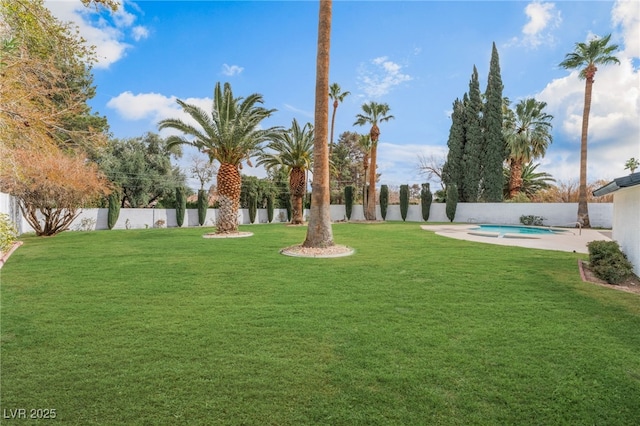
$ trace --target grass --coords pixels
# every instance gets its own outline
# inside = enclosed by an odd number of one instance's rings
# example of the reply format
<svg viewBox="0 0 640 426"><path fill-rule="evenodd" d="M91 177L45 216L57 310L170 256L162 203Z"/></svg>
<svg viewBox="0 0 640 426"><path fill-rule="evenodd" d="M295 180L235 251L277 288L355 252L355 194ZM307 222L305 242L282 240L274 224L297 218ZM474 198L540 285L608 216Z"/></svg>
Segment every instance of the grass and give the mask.
<svg viewBox="0 0 640 426"><path fill-rule="evenodd" d="M277 250L303 241L306 229L272 224L241 228L255 233L251 238L219 240L202 239L203 229L161 229L64 233L54 238L25 237L25 243L1 270L1 409L6 413L15 409L56 409L56 419L67 424L365 425L582 424L630 425L640 423L640 299L636 296L580 282L576 254L491 245L448 239L420 229L416 224L391 223L387 224L338 224L333 227L335 242L355 247L356 255L333 259L292 258L280 255Z"/></svg>

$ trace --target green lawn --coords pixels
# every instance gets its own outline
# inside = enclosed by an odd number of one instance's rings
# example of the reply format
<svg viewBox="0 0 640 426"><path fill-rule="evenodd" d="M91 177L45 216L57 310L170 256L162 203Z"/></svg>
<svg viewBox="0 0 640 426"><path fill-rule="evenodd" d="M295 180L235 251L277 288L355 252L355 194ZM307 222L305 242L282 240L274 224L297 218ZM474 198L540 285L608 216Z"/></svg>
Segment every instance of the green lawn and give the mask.
<svg viewBox="0 0 640 426"><path fill-rule="evenodd" d="M17 409L56 409L56 420L65 424L234 425L417 425L421 424L482 425L508 424L627 425L640 424L640 297L581 282L577 268L577 254L491 245L448 239L420 229L418 223L383 224L338 224L333 227L336 242L357 248L354 256L331 259L290 258L277 253L280 249L303 241L306 228L271 225L244 226L256 235L240 239L203 239L204 229L159 229L63 233L53 238L23 237L25 243L1 269L1 411L5 417ZM22 421L2 419L9 425Z"/></svg>

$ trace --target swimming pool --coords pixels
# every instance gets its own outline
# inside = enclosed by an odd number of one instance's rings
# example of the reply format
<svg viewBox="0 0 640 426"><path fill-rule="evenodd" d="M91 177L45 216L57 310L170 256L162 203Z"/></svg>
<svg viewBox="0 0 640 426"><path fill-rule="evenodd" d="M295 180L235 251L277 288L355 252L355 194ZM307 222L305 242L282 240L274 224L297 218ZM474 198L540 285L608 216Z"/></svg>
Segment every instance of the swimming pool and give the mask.
<svg viewBox="0 0 640 426"><path fill-rule="evenodd" d="M516 234L524 236L527 235L549 235L561 233L567 231L548 228L514 225L480 225L476 228L472 228L471 231L491 233L491 236L499 236L497 237L507 236L510 234Z"/></svg>

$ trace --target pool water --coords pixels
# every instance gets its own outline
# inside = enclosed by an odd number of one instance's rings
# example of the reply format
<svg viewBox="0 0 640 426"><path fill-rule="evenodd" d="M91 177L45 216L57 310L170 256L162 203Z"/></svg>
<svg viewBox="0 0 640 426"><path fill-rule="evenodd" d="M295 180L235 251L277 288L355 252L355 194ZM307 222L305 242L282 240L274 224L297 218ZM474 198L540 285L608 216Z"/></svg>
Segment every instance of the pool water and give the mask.
<svg viewBox="0 0 640 426"><path fill-rule="evenodd" d="M544 234L549 235L563 232L563 231L546 228L524 226L512 225L479 225L479 227L472 229L478 231L491 232L495 232L501 235L506 234L536 234L534 235Z"/></svg>

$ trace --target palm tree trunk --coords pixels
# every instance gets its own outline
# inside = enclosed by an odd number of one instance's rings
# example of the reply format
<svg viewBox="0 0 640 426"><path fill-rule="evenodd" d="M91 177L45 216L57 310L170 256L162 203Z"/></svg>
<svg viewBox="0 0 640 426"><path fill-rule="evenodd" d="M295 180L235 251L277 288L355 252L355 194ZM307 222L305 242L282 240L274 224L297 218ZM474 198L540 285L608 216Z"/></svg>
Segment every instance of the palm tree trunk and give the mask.
<svg viewBox="0 0 640 426"><path fill-rule="evenodd" d="M337 100L335 100L333 104L333 109L331 123L330 135L329 154L329 158L331 158L333 145L334 135L334 127L335 119L337 108L339 104Z"/></svg>
<svg viewBox="0 0 640 426"><path fill-rule="evenodd" d="M372 140L371 152L370 156L369 177L369 183L367 197L367 202L365 214L365 219L375 221L376 217L375 200L376 177L377 146L377 139L375 142Z"/></svg>
<svg viewBox="0 0 640 426"><path fill-rule="evenodd" d="M309 221L306 238L303 243L303 247L311 247L322 248L334 245L331 223L330 210L330 189L328 148L326 143L328 134L329 97L326 95L329 91L329 74L330 44L332 9L332 0L320 0L316 78L314 130L314 165L312 189L312 198Z"/></svg>
<svg viewBox="0 0 640 426"><path fill-rule="evenodd" d="M230 233L238 231L238 213L241 188L241 177L237 165L226 163L221 163L217 176L217 180L219 199L219 206L216 227L216 233Z"/></svg>
<svg viewBox="0 0 640 426"><path fill-rule="evenodd" d="M517 196L521 190L522 186L522 164L519 160L511 159L510 169L509 190L509 198L511 199Z"/></svg>
<svg viewBox="0 0 640 426"><path fill-rule="evenodd" d="M306 180L305 172L300 167L296 167L291 170L289 181L291 197L292 197L292 215L291 224L304 224L303 209L303 201L305 192Z"/></svg>
<svg viewBox="0 0 640 426"><path fill-rule="evenodd" d="M581 223L583 228L590 228L590 223L588 211L587 194L587 148L588 128L591 100L592 95L593 77L595 74L595 66L590 65L587 70L582 126L581 140L580 173L578 208L577 221Z"/></svg>

